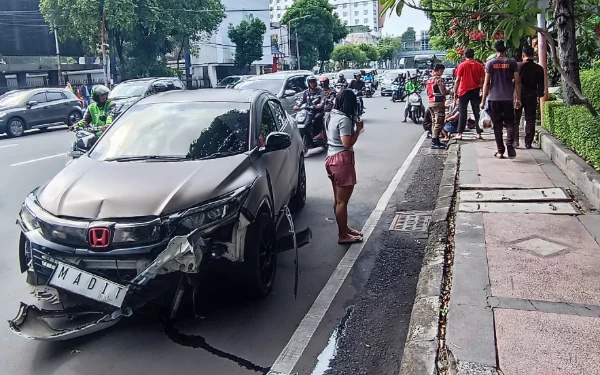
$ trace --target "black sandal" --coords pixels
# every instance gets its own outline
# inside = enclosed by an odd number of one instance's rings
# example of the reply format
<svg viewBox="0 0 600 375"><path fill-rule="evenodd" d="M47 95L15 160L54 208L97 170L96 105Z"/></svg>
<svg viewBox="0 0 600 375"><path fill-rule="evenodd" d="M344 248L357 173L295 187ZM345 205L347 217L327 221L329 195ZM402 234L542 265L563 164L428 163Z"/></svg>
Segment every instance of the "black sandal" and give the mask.
<svg viewBox="0 0 600 375"><path fill-rule="evenodd" d="M494 158L495 157L499 159L503 159L505 158L503 153L497 152L494 154Z"/></svg>

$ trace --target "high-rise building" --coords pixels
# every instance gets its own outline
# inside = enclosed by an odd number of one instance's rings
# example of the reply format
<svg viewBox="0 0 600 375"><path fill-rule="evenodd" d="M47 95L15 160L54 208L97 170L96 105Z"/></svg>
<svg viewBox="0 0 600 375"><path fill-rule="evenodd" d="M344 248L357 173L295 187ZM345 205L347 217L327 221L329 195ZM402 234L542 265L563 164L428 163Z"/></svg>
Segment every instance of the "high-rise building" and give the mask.
<svg viewBox="0 0 600 375"><path fill-rule="evenodd" d="M342 22L349 26L366 26L370 28L372 32L380 34L384 23L384 17L380 17L380 2L376 0L328 0L335 7L335 11L339 16ZM297 0L270 0L270 20L278 23L285 13Z"/></svg>
<svg viewBox="0 0 600 375"><path fill-rule="evenodd" d="M421 30L420 33L420 38L421 50L429 50L430 48L429 44L430 40L429 32L426 30Z"/></svg>

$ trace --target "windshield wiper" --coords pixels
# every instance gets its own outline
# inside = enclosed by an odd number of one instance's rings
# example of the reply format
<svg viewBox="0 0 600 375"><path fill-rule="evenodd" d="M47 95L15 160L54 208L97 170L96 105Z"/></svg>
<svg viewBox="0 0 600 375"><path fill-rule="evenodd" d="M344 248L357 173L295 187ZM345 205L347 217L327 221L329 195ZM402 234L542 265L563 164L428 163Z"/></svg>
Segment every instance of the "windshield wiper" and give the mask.
<svg viewBox="0 0 600 375"><path fill-rule="evenodd" d="M219 158L224 157L240 154L244 152L234 151L230 151L228 152L218 152L202 157L191 157L192 160L206 160Z"/></svg>
<svg viewBox="0 0 600 375"><path fill-rule="evenodd" d="M166 161L180 161L189 160L189 158L182 156L172 156L150 155L145 155L141 156L126 156L114 157L105 159L105 161L127 162L132 161L143 161L147 160Z"/></svg>

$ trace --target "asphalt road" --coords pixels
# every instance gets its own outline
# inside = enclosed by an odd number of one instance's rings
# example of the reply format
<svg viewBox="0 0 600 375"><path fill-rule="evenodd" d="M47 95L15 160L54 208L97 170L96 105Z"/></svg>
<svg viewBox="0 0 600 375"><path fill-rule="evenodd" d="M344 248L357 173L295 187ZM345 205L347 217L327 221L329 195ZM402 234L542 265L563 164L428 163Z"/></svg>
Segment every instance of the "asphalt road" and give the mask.
<svg viewBox="0 0 600 375"><path fill-rule="evenodd" d="M336 268L349 247L337 245L337 232L332 210L332 190L324 168L325 153L312 149L307 159L308 195L306 209L295 218L297 227L311 226L313 237L311 244L301 249L298 297L294 298L294 258L291 252L281 254L273 294L260 302L241 301L221 291L210 292L197 301L201 317L186 319L167 331L153 316L139 316L130 318L103 332L66 342L46 343L28 341L12 334L6 325L0 328L2 375L41 374L80 375L191 373L212 375L263 374L272 366ZM385 233L394 211L413 200L406 193L427 186L409 209L431 210L430 201L437 191L436 180L441 161L418 155L405 173L378 226L308 344L295 369L299 374L322 373L330 366L329 373L392 373L398 367L422 255L421 238L388 237ZM19 230L14 223L22 202L30 191L50 179L65 166L73 135L62 128L43 133L33 132L15 140L0 136L0 193L0 318L5 321L15 316L19 302L28 292L24 275L19 274L17 251ZM389 98L374 97L366 100L365 130L355 147L358 181L350 206L351 225L361 229L394 176L423 134L422 126L400 122L405 103L392 104ZM374 313L376 291L391 291L401 288L397 301L392 302L401 310L389 316ZM383 351L385 371L379 372L377 363L363 359L370 344L359 340L363 330L371 330L369 338L380 332L375 350ZM329 366L327 342L341 322L350 327L338 342L341 349ZM392 330L386 334L387 320L402 315L402 320L391 325ZM314 370L318 356L320 370ZM342 360L348 354L355 359ZM379 299L380 305L389 299ZM369 324L371 317L378 321Z"/></svg>

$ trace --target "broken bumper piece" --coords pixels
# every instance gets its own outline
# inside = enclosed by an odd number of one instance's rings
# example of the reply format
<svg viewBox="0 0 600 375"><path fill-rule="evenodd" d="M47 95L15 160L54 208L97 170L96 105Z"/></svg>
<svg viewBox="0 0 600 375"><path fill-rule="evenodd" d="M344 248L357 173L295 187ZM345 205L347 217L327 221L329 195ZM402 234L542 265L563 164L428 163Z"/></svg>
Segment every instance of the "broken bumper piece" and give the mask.
<svg viewBox="0 0 600 375"><path fill-rule="evenodd" d="M74 309L58 310L45 310L33 305L29 305L21 303L17 317L9 321L9 327L14 333L28 339L48 341L56 341L67 340L86 335L108 328L118 323L122 316L131 316L131 310L127 309L124 311L118 309L110 313L99 311L78 311Z"/></svg>

